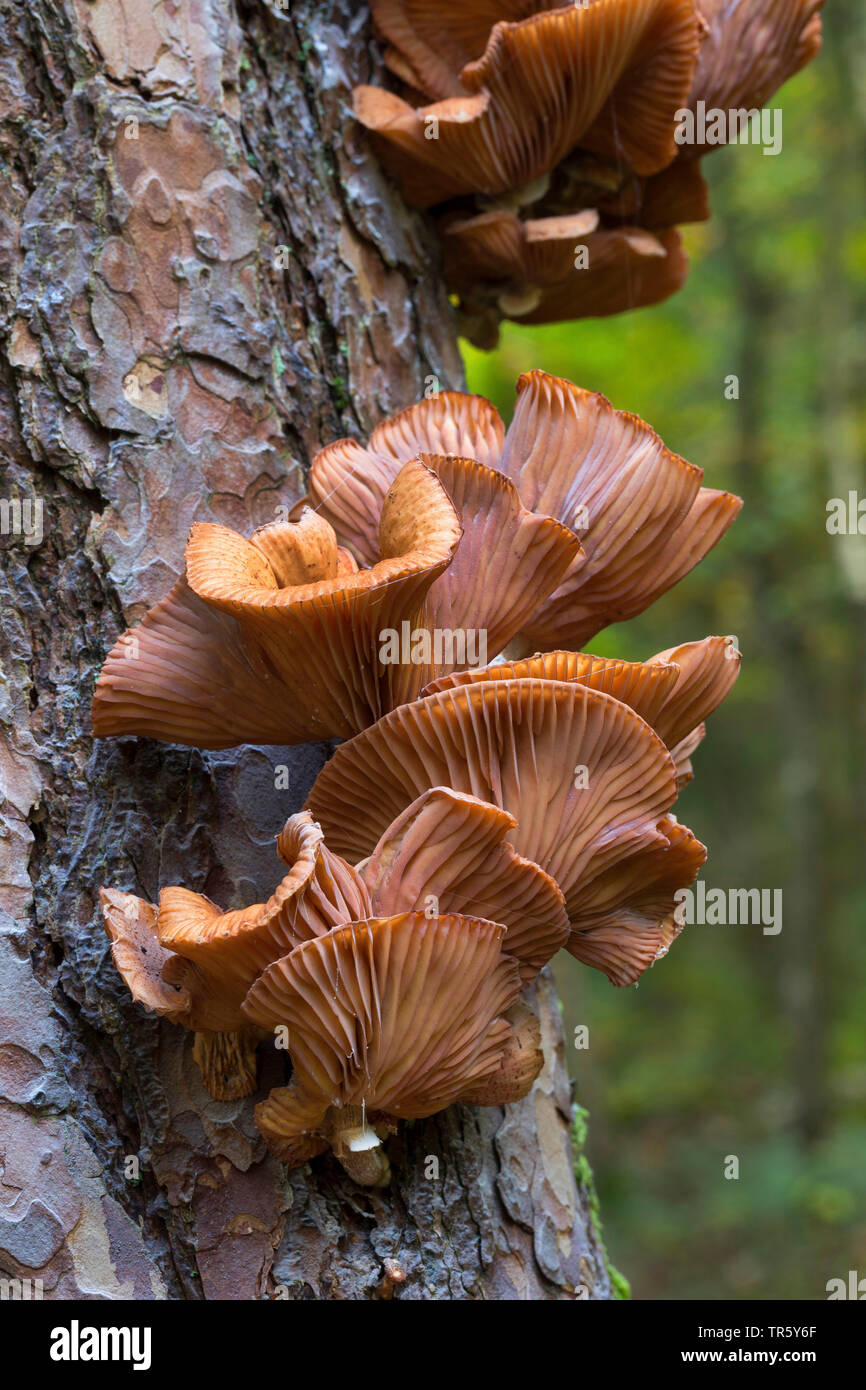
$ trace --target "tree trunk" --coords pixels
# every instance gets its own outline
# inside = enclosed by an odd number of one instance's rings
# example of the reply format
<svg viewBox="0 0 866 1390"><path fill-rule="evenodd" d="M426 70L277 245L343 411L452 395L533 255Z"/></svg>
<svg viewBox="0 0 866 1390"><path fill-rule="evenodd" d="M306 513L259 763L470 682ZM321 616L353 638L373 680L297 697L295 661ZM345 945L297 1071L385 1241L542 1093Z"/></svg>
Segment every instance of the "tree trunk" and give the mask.
<svg viewBox="0 0 866 1390"><path fill-rule="evenodd" d="M42 1280L45 1297L210 1299L287 1298L528 1298L610 1297L610 1282L585 1186L575 1184L569 1134L570 1102L557 1000L548 977L537 987L548 1062L530 1097L505 1111L459 1107L404 1129L390 1144L394 1181L387 1191L358 1190L329 1157L290 1173L268 1155L251 1119L255 1100L216 1104L200 1086L190 1035L134 1007L112 965L95 898L102 882L154 899L163 884L182 883L229 907L264 898L279 878L273 840L288 814L301 807L327 747L206 754L135 740L93 744L87 712L97 669L118 631L138 619L179 573L190 522L207 518L250 531L302 494L305 468L317 447L347 433L366 435L381 417L420 398L431 378L459 387L462 369L433 239L383 177L350 117L351 88L380 70L367 12L346 0L304 0L288 9L205 0L0 0L7 50L0 66L0 311L7 358L0 371L4 572L0 873L4 896L0 941L0 1270ZM276 1054L262 1063L262 1090L282 1078ZM406 1281L384 1278L385 1260L394 1260Z"/></svg>

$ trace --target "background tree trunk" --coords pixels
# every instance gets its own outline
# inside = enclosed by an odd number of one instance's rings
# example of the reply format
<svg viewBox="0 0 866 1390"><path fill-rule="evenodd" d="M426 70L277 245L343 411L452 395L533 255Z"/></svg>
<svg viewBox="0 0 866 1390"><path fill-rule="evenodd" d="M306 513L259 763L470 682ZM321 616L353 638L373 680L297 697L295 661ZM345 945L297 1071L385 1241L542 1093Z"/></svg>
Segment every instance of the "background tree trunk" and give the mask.
<svg viewBox="0 0 866 1390"><path fill-rule="evenodd" d="M189 523L202 517L250 530L302 494L304 469L317 446L348 433L365 435L383 415L420 399L430 378L459 387L462 370L433 240L384 179L350 118L351 86L380 72L366 12L347 0L294 2L290 9L206 0L0 0L7 55L0 61L0 312L6 352L0 378L4 529L0 883L0 1270L42 1279L46 1298L364 1298L389 1293L382 1262L394 1258L407 1276L398 1297L460 1299L610 1297L610 1283L586 1188L575 1184L569 1135L570 1102L557 1000L548 978L538 985L548 1064L529 1098L508 1111L459 1108L405 1128L390 1146L395 1182L384 1193L357 1190L330 1158L289 1174L264 1151L248 1102L218 1105L203 1090L191 1057L191 1035L149 1017L132 1004L111 963L95 897L102 882L154 899L160 886L181 881L229 907L263 898L278 879L273 836L301 803L328 749L252 749L210 755L134 740L93 745L88 711L96 670L119 629L135 621L179 573ZM263 1060L263 1087L282 1078L276 1056ZM289 790L276 790L275 768L288 767Z"/></svg>

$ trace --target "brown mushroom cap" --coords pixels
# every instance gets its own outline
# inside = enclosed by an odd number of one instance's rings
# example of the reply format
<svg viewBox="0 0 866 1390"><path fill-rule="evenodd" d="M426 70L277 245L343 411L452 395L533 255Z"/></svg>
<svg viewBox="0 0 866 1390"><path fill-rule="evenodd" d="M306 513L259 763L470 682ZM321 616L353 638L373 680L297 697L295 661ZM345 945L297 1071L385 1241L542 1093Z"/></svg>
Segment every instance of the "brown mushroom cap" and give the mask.
<svg viewBox="0 0 866 1390"><path fill-rule="evenodd" d="M561 7L561 0L434 0L372 0L371 6L375 28L387 40L386 63L397 75L431 97L442 98L460 95L463 90L459 76L464 67L483 55L494 25L501 21L516 22L543 11Z"/></svg>
<svg viewBox="0 0 866 1390"><path fill-rule="evenodd" d="M623 859L593 879L586 879L581 886L580 905L571 917L572 932L566 949L577 959L604 972L615 986L625 986L635 983L643 972L665 954L682 927L676 920L677 891L689 887L706 859L706 850L687 827L681 825L672 817L664 817L658 824L656 837L632 856Z"/></svg>
<svg viewBox="0 0 866 1390"><path fill-rule="evenodd" d="M430 587L425 606L426 621L431 629L463 631L482 630L489 653L498 652L518 633L541 602L555 590L563 579L581 568L582 554L576 533L553 518L540 516L524 507L514 484L501 473L472 459L421 455L422 461L436 473L456 508L463 534L451 565ZM456 663L445 660L435 663L442 674Z"/></svg>
<svg viewBox="0 0 866 1390"><path fill-rule="evenodd" d="M240 1017L237 1009L207 974L199 971L195 965L172 954L160 944L157 932L157 908L135 896L102 887L99 896L106 928L112 943L112 957L133 998L149 1010L195 1032L193 1055L208 1091L216 1100L229 1101L251 1094L257 1087L256 1045L259 1037Z"/></svg>
<svg viewBox="0 0 866 1390"><path fill-rule="evenodd" d="M401 911L428 908L436 913L472 914L507 926L503 950L518 961L523 979L529 981L568 939L569 927L563 896L556 882L536 864L519 856L508 842L516 825L514 817L497 807L446 787L435 787L420 796L389 826L361 871L376 914L383 916Z"/></svg>
<svg viewBox="0 0 866 1390"><path fill-rule="evenodd" d="M231 1032L246 1026L239 1007L249 987L265 967L305 941L324 934L337 925L369 916L369 895L360 874L324 846L322 832L307 811L291 816L278 839L278 853L291 868L267 902L224 913L206 897L178 886L161 890L159 910L135 896L103 888L101 898L114 961L134 997L147 1008L195 1031Z"/></svg>
<svg viewBox="0 0 866 1390"><path fill-rule="evenodd" d="M504 927L474 918L446 915L430 920L421 912L350 924L304 945L267 969L248 993L243 1010L251 1022L264 1029L287 1026L294 1075L289 1086L275 1090L256 1110L256 1121L272 1149L288 1162L299 1162L298 1150L329 1136L333 1146L341 1128L339 1112L348 1112L350 1126L355 1126L357 1111L417 1119L447 1107L497 1073L512 1030L502 1014L518 999L520 981L515 961L500 954Z"/></svg>
<svg viewBox="0 0 866 1390"><path fill-rule="evenodd" d="M563 892L571 934L566 948L618 984L630 983L666 950L675 933L676 890L689 887L705 857L704 847L666 812L677 794L673 764L659 739L633 710L600 691L557 681L519 678L464 684L403 706L338 750L313 787L309 802L348 859L363 857L369 838L427 785L447 784L510 812L518 822L509 837L516 849L552 875Z"/></svg>
<svg viewBox="0 0 866 1390"><path fill-rule="evenodd" d="M649 659L651 663L676 664L681 674L652 725L672 751L691 737L727 696L739 675L741 658L735 639L729 636L716 636L682 644L659 653Z"/></svg>
<svg viewBox="0 0 866 1390"><path fill-rule="evenodd" d="M607 693L634 709L662 738L676 761L681 782L690 780L691 770L685 764L705 734L704 722L728 694L739 674L740 654L733 637L711 637L687 643L650 657L645 663L603 658L585 653L560 652L542 653L525 659L454 673L431 682L421 693L425 695L483 681L534 678L578 683Z"/></svg>
<svg viewBox="0 0 866 1390"><path fill-rule="evenodd" d="M278 838L278 852L291 868L267 902L224 913L204 896L180 887L168 887L161 891L157 927L160 945L182 959L169 967L173 978L180 983L187 982L195 1010L198 982L204 977L225 1008L233 1010L232 1027L243 1026L240 1005L251 984L267 966L299 945L349 921L369 916L370 898L359 874L325 846L322 831L307 811L291 817Z"/></svg>
<svg viewBox="0 0 866 1390"><path fill-rule="evenodd" d="M93 702L93 723L96 736L135 734L207 748L227 747L240 742L291 743L352 734L390 706L394 671L377 660L379 632L420 615L428 588L450 562L461 535L455 511L436 477L417 460L402 467L384 499L379 526L380 560L371 568L355 572L325 520L308 511L297 521L261 529L249 541L229 529L209 524L194 526L187 550L187 575L132 633L121 636L102 668Z"/></svg>
<svg viewBox="0 0 866 1390"><path fill-rule="evenodd" d="M608 694L629 707L658 732L657 719L680 676L680 668L672 661L667 663L655 658L648 662L631 662L615 658L605 658L586 653L556 651L451 674L433 681L420 692L423 696L473 683L531 678L578 684Z"/></svg>
<svg viewBox="0 0 866 1390"><path fill-rule="evenodd" d="M159 940L159 910L139 897L103 888L99 894L107 932L112 941L112 957L134 999L147 1009L196 1032L219 1033L235 1031L245 1025L239 1011L240 998L217 977L191 961L182 959Z"/></svg>
<svg viewBox="0 0 866 1390"><path fill-rule="evenodd" d="M734 6L727 0L700 0L700 10L709 29L700 47L689 100L685 105L695 109L698 100L704 101L707 109L718 108L727 111L763 107L779 87L815 57L822 43L822 23L820 13L824 0L741 0ZM703 154L711 146L683 146L683 155Z"/></svg>
<svg viewBox="0 0 866 1390"><path fill-rule="evenodd" d="M528 1094L544 1063L539 1019L522 999L510 1008L505 1016L511 1027L511 1032L502 1050L496 1070L488 1077L461 1096L462 1102L482 1106L495 1106L513 1103Z"/></svg>
<svg viewBox="0 0 866 1390"><path fill-rule="evenodd" d="M676 799L675 769L662 741L632 710L604 693L553 680L488 681L434 694L398 708L356 738L339 747L314 784L308 804L332 845L350 862L365 858L400 812L431 787L449 786L508 811L518 821L511 839L515 849L550 874L561 887L570 917L579 902L581 879L592 869L593 875L645 842L657 840L656 825ZM587 778L575 775L578 768L587 768Z"/></svg>
<svg viewBox="0 0 866 1390"><path fill-rule="evenodd" d="M355 91L355 116L375 133L382 157L411 203L422 208L467 193L495 194L527 184L550 170L576 146L626 160L637 173L648 174L664 167L675 156L674 116L686 101L698 48L699 28L694 0L597 0L589 7L569 5L513 23L496 23L482 57L461 70L462 92L417 110L394 95L368 86ZM427 123L432 116L438 123L437 139L426 138ZM422 61L417 50L406 55L413 73Z"/></svg>
<svg viewBox="0 0 866 1390"><path fill-rule="evenodd" d="M656 234L641 227L626 226L598 229L598 212L591 210L571 215L524 220L508 209L498 209L467 219L451 220L442 229L448 287L460 294L470 336L473 314L482 312L485 301L494 305L500 316L532 324L611 315L661 302L682 286L688 273L688 261L678 231L668 226ZM578 249L585 255L586 265L575 266Z"/></svg>
<svg viewBox="0 0 866 1390"><path fill-rule="evenodd" d="M485 397L444 390L394 415L375 428L366 449L352 439L343 439L321 450L313 460L310 472L310 500L362 566L374 566L379 558L379 519L383 500L403 464L422 455L468 457L483 465L497 467L506 431L497 411Z"/></svg>
<svg viewBox="0 0 866 1390"><path fill-rule="evenodd" d="M602 395L582 390L567 381L534 371L519 378L517 408L506 438L500 467L513 479L527 508L554 516L578 530L588 559L540 608L523 632L531 647L578 649L608 623L637 615L691 570L725 532L743 505L738 497L701 487L702 471L671 452L649 426L634 415L615 410ZM579 519L588 515L588 526L581 532Z"/></svg>
<svg viewBox="0 0 866 1390"><path fill-rule="evenodd" d="M450 567L430 586L420 626L431 633L482 633L488 653L500 651L565 577L580 567L580 544L574 532L557 520L530 512L523 505L514 484L500 472L471 458L439 455L421 451L418 459L439 477L457 512L463 534ZM403 466L381 438L366 451L346 440L317 456L311 469L310 493L346 542L367 557L374 547L368 527L393 474ZM425 401L398 417L392 436L394 454L425 434L455 438L463 431L490 450L495 423L501 424L489 407L480 413L480 429L464 421L467 403L477 399L449 393L456 407L450 430L439 429L444 410ZM417 693L420 684L458 663L446 653L423 670L407 698Z"/></svg>
<svg viewBox="0 0 866 1390"><path fill-rule="evenodd" d="M443 445L462 458L463 478L473 482L474 500L456 476L456 463L434 464L446 485L463 488L461 518L465 535L455 563L453 584L447 573L431 593L473 596L474 618L466 626L489 626L499 640L506 625L486 605L502 598L504 585L487 583L494 554L485 519L495 503L501 526L510 518L511 532L499 535L500 573L509 570L507 537L519 525L524 538L533 535L521 509L467 460L483 454L486 465L505 474L516 487L523 507L579 533L588 558L576 556L565 579L549 598L542 600L522 630L529 647L578 649L606 624L638 614L697 564L726 530L741 508L740 498L700 486L704 472L671 452L649 426L632 414L616 411L604 397L537 370L520 377L515 417L506 434L499 416L483 398L448 391L422 402L381 425L366 448L344 440L317 455L311 471L311 497L364 564L376 560L372 527L381 494L407 454L440 455ZM539 531L521 561L529 570L537 555L558 563L569 541ZM538 565L526 593L544 581L544 566Z"/></svg>

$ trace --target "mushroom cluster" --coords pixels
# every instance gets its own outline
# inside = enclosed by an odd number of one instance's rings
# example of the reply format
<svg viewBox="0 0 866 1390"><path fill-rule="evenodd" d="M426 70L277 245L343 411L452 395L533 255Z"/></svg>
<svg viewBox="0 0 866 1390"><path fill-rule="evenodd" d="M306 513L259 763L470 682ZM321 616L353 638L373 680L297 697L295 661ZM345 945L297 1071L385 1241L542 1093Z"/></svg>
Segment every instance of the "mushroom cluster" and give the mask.
<svg viewBox="0 0 866 1390"><path fill-rule="evenodd" d="M355 90L355 112L410 205L437 209L447 283L459 301L463 332L480 347L494 346L502 317L530 324L611 314L661 301L681 286L689 268L677 226L709 217L709 202L698 160L710 147L738 137L731 124L762 108L781 84L813 58L821 43L820 0L571 0L371 0L375 28L386 44L385 61L401 90L362 85Z"/></svg>
<svg viewBox="0 0 866 1390"><path fill-rule="evenodd" d="M550 648L578 649L609 624L635 616L681 579L719 540L740 510L740 498L702 486L702 471L671 452L645 422L569 382L535 370L518 379L515 415L508 430L486 398L444 391L382 422L365 447L348 438L327 446L312 461L309 495L289 519L261 528L248 539L221 525L194 524L186 549L186 574L138 626L119 638L101 670L93 703L93 728L98 737L134 734L212 750L244 743L292 744L355 735L461 664L459 655L476 650L464 635L476 635L491 658L507 648L512 656ZM411 660L400 660L403 633L416 634Z"/></svg>
<svg viewBox="0 0 866 1390"><path fill-rule="evenodd" d="M356 1181L378 1185L389 1180L383 1141L401 1120L427 1116L457 1101L496 1106L525 1096L542 1064L537 1022L520 992L561 948L621 986L633 983L666 952L679 931L678 893L693 882L707 851L672 811L709 717L736 680L740 656L733 638L708 637L635 662L597 657L579 649L604 626L640 612L698 562L733 521L740 499L701 486L702 472L668 450L647 424L565 381L535 371L519 379L515 415L508 431L488 401L465 393L443 392L382 423L365 446L347 439L324 448L312 462L309 494L288 519L243 537L225 527L194 526L183 579L110 653L97 683L92 718L98 736L135 734L202 747L343 738L276 844L287 872L266 902L226 911L186 887L165 887L157 904L105 887L101 900L115 964L139 1003L191 1031L204 1083L217 1099L234 1099L257 1090L256 1049L268 1040L291 1056L292 1077L256 1107L256 1121L270 1148L288 1164L298 1165L330 1148ZM484 635L481 651L438 642L470 628Z"/></svg>

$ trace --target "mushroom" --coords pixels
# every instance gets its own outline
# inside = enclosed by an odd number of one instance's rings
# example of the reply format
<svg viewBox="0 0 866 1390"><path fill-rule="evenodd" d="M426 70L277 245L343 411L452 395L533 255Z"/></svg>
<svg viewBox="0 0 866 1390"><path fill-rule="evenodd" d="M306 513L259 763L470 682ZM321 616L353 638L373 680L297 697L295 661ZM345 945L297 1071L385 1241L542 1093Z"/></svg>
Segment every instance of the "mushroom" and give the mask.
<svg viewBox="0 0 866 1390"><path fill-rule="evenodd" d="M134 998L147 1009L196 1032L194 1054L206 1085L216 1099L227 1100L251 1093L256 1087L255 1049L260 1038L248 1025L240 1007L249 988L265 967L298 945L344 923L369 916L370 904L366 887L356 871L325 847L321 830L306 812L290 817L277 841L278 854L291 868L267 902L224 913L206 897L177 886L162 889L158 908L133 895L103 887L100 897L114 962Z"/></svg>
<svg viewBox="0 0 866 1390"><path fill-rule="evenodd" d="M678 891L691 886L706 858L706 849L685 826L680 825L672 815L658 821L655 838L584 885L581 893L579 914L573 916L571 934L565 949L579 961L604 972L613 985L623 987L636 983L644 971L664 956L683 926L677 919Z"/></svg>
<svg viewBox="0 0 866 1390"><path fill-rule="evenodd" d="M678 158L665 169L645 179L630 173L615 189L597 196L596 205L605 226L632 224L661 236L661 230L687 224L705 222L710 216L709 190L698 161ZM546 201L538 211L547 211Z"/></svg>
<svg viewBox="0 0 866 1390"><path fill-rule="evenodd" d="M723 535L741 509L741 500L731 494L701 487L702 471L670 451L650 427L634 415L615 410L604 397L535 370L520 377L515 413L499 465L514 482L526 506L575 526L587 558L539 608L523 631L528 649L558 647L577 650L606 625L638 615L689 572Z"/></svg>
<svg viewBox="0 0 866 1390"><path fill-rule="evenodd" d="M421 454L436 456L460 456L473 459L483 466L497 468L505 433L501 418L491 403L483 397L455 391L441 391L381 422L373 431L366 449L353 439L342 439L323 448L313 459L310 474L310 503L335 529L343 546L348 548L360 566L374 566L379 557L378 520L383 500L403 464Z"/></svg>
<svg viewBox="0 0 866 1390"><path fill-rule="evenodd" d="M558 0L490 0L440 0L434 5L427 0L372 0L371 6L375 29L387 42L384 61L394 73L416 89L436 98L459 96L463 91L459 75L463 67L481 57L487 45L493 25L500 20L518 21L547 9L561 8Z"/></svg>
<svg viewBox="0 0 866 1390"><path fill-rule="evenodd" d="M330 1147L346 1171L360 1184L387 1184L390 1168L380 1142L399 1119L422 1119L462 1099L477 1104L499 1104L525 1095L542 1063L537 1030L522 1013L514 1027L504 1015L517 1003L521 980L516 963L501 951L505 928L492 922L448 913L429 919L424 913L412 912L349 924L304 944L268 968L250 989L242 1009L252 1025L264 1030L286 1026L294 1074L288 1086L275 1089L256 1109L256 1123L275 1154L292 1167Z"/></svg>
<svg viewBox="0 0 866 1390"><path fill-rule="evenodd" d="M381 157L411 204L423 208L466 194L496 194L531 183L577 147L625 161L639 174L652 174L673 160L675 112L687 101L699 44L699 21L693 0L597 0L589 6L567 5L517 21L494 23L483 54L449 78L446 65L458 57L466 20L454 4L435 10L435 32L426 6L426 36L413 23L423 8L410 4L375 6L378 25L405 59L403 70L411 85L428 83L446 93L439 101L416 108L391 92L363 85L355 90L355 116L373 132ZM434 32L444 40L445 67L436 59ZM477 48L478 28L470 39L461 57Z"/></svg>
<svg viewBox="0 0 866 1390"><path fill-rule="evenodd" d="M186 551L186 574L133 632L121 636L102 667L91 711L97 737L135 734L203 748L223 748L242 742L287 744L351 735L385 711L398 696L392 688L413 674L380 662L379 633L406 620L412 625L421 617L426 592L451 561L461 535L457 515L438 479L421 462L412 459L396 472L382 499L377 525L378 558L370 568L359 569L326 520L307 509L298 520L263 527L248 540L224 526L194 525Z"/></svg>
<svg viewBox="0 0 866 1390"><path fill-rule="evenodd" d="M593 209L571 215L522 220L511 210L501 209L465 219L449 220L442 229L445 272L449 287L460 295L461 329L479 347L493 347L499 319L504 316L528 325L578 318L603 317L661 302L681 287L688 273L688 261L677 229L668 226L655 234L635 225L599 229L599 213Z"/></svg>
<svg viewBox="0 0 866 1390"><path fill-rule="evenodd" d="M375 555L375 519L390 482L407 459L420 452L429 460L445 451L467 457L476 448L486 466L508 477L519 495L521 511L500 492L496 519L509 516L528 535L525 510L554 520L580 536L582 551L576 554L564 579L522 623L523 650L554 647L577 650L608 623L635 616L680 579L711 549L737 515L742 502L730 494L701 487L702 471L671 452L649 426L634 415L616 411L605 398L538 370L519 377L517 409L507 433L489 401L450 391L409 408L374 431L367 449L347 439L322 451L312 462L310 498L360 563L371 564ZM496 564L496 582L491 585L485 550L475 542L485 525L477 507L470 509L461 501L464 537L455 562L455 592L472 593L473 603L488 604L505 593L502 564ZM485 619L499 640L506 629L499 614ZM547 552L557 564L571 543L566 538ZM433 599L452 583L447 575L432 588ZM524 600L540 585L538 568ZM526 551L525 563L541 551ZM484 474L478 474L478 499Z"/></svg>
<svg viewBox="0 0 866 1390"><path fill-rule="evenodd" d="M509 0L495 4L465 0L373 0L375 27L386 42L385 63L404 85L403 96L374 87L356 88L355 112L409 202L420 207L442 206L448 287L460 297L460 328L482 349L495 346L502 317L533 324L611 313L659 302L681 286L688 268L675 227L709 217L708 193L696 160L710 148L701 134L684 146L675 139L683 113L699 109L748 112L762 107L785 80L812 59L821 44L820 0L602 0L567 6L555 0ZM591 247L596 273L577 273L568 223L589 211L601 218ZM508 213L527 226L506 233L487 219Z"/></svg>
<svg viewBox="0 0 866 1390"><path fill-rule="evenodd" d="M741 0L733 6L726 0L699 0L707 31L700 48L687 107L695 111L698 101L703 101L706 109L748 110L765 106L774 92L816 56L822 43L821 9L825 0ZM700 155L713 147L699 144L682 147L681 157Z"/></svg>
<svg viewBox="0 0 866 1390"><path fill-rule="evenodd" d="M245 1004L255 985L273 978L270 967L291 957L299 948L348 928L359 932L378 919L454 922L473 932L483 914L487 936L492 932L518 982L531 979L569 937L562 892L548 874L515 853L505 837L514 829L514 817L474 799L440 787L423 797L386 830L363 875L326 847L321 829L305 811L291 817L278 838L276 849L291 869L266 903L223 913L206 897L176 886L162 890L158 908L133 895L103 888L100 896L115 963L134 998L148 1009L195 1032L193 1053L207 1087L217 1100L237 1099L256 1090L256 1047L266 1035ZM490 1105L530 1084L536 1072L537 1027L530 1013L513 1015L514 1028L501 1030L503 1045L488 1073L466 1073L467 1094L493 1096ZM419 952L437 939L416 932ZM530 1076L526 1054L533 1036L533 1070ZM352 1102L339 1118L345 1129Z"/></svg>
<svg viewBox="0 0 866 1390"><path fill-rule="evenodd" d="M706 852L689 831L668 814L677 796L677 768L659 736L627 705L601 691L563 680L524 678L472 682L434 693L397 709L338 749L312 787L308 804L332 844L349 863L363 861L392 822L426 790L443 784L506 810L517 823L508 836L515 850L553 877L564 895L572 950L578 935L616 928L655 940L656 954L669 944L666 923L676 909L675 890L691 884ZM630 963L651 963L644 948ZM628 979L618 967L610 976L622 984Z"/></svg>

